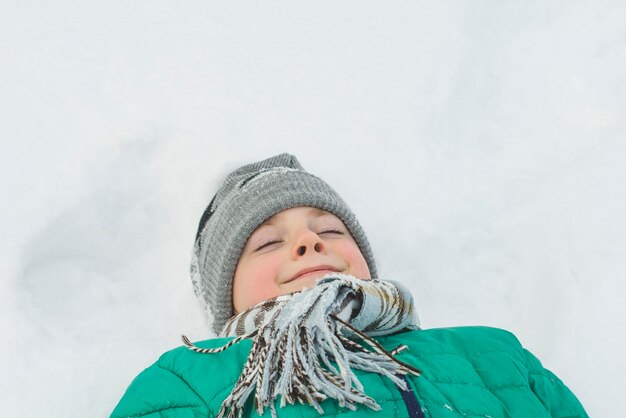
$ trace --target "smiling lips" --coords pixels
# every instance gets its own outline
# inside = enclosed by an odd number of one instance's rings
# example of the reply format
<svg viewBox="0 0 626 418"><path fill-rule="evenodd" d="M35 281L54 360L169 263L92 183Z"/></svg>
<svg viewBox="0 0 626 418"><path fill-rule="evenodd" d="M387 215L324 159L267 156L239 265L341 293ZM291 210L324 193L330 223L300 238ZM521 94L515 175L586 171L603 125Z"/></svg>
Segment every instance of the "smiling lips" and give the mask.
<svg viewBox="0 0 626 418"><path fill-rule="evenodd" d="M311 273L320 272L324 272L328 273L335 272L339 272L340 270L332 266L328 265L320 265L318 266L312 267L304 269L295 274L293 277L286 282L287 283L300 278Z"/></svg>

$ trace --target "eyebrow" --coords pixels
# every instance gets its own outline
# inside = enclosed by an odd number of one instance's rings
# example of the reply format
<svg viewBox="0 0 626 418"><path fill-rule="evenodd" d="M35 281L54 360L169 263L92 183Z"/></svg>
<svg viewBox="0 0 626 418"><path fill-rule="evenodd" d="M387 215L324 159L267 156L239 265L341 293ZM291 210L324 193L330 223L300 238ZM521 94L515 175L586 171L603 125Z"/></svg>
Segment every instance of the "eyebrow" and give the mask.
<svg viewBox="0 0 626 418"><path fill-rule="evenodd" d="M331 213L315 207L311 207L307 212L308 214L313 213L318 217L324 215L330 214ZM269 225L273 225L274 223L272 219L274 218L272 217L265 220L261 225L260 223L259 228L263 226Z"/></svg>

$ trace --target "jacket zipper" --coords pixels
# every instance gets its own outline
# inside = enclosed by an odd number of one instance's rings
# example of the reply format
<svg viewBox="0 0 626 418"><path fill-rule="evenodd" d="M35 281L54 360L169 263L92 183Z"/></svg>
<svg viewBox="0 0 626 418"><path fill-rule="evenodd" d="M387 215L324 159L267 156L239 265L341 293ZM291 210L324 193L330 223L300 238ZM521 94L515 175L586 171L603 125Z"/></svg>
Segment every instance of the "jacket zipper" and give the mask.
<svg viewBox="0 0 626 418"><path fill-rule="evenodd" d="M408 390L404 390L398 386L398 390L399 390L407 408L409 418L425 418L424 412L423 412L418 400L408 380L405 375L398 375L406 384Z"/></svg>

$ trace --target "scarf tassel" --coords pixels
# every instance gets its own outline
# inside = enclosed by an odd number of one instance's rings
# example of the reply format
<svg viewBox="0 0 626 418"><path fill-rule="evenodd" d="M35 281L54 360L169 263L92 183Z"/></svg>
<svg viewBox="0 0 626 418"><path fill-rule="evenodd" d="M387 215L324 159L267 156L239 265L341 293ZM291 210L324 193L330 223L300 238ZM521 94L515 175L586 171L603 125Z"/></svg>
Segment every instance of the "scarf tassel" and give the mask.
<svg viewBox="0 0 626 418"><path fill-rule="evenodd" d="M182 336L183 343L191 350L203 354L211 354L223 351L245 338L254 338L251 353L238 380L231 393L224 401L217 418L233 418L242 416L246 400L255 388L254 407L258 414L262 415L265 408L270 406L273 418L276 414L274 404L270 401L280 396L280 407L296 403L307 404L315 408L321 414L325 413L320 403L330 397L338 401L339 406L355 410L358 403L375 410L381 409L374 399L365 394L361 383L351 368L378 373L386 376L403 389L407 390L405 381L396 376L410 374L417 376L421 374L420 370L398 359L394 356L408 348L405 344L388 351L375 340L333 314L331 318L367 343L373 351L369 350L362 345L342 335L337 327L332 335L332 343L322 336L331 330L331 321L327 323L328 327L327 332L312 334L310 330L301 327L297 334L293 331L287 332L282 336L277 349L271 352L271 346L262 334L255 332L235 338L223 346L212 349L198 348L186 336ZM278 364L278 368L272 368L271 364ZM322 350L318 351L314 348L321 346Z"/></svg>
<svg viewBox="0 0 626 418"><path fill-rule="evenodd" d="M186 336L182 336L183 343L192 351L203 354L219 353L244 339L252 339L252 346L242 371L230 394L222 403L217 418L233 418L242 416L247 401L254 391L254 408L260 416L269 407L272 417L276 417L276 403L281 407L297 403L309 405L321 414L325 413L320 403L330 398L336 400L340 407L355 410L360 404L374 410L381 410L380 405L366 393L354 370L377 373L388 378L405 391L408 386L402 377L407 374L420 375L420 370L396 358L407 346L401 345L389 351L359 328L382 335L407 328L418 329L410 293L396 282L373 280L360 280L350 276L337 274L333 277L323 278L312 288L266 301L231 319L226 325L222 335L239 335L221 347L208 349L195 346Z"/></svg>

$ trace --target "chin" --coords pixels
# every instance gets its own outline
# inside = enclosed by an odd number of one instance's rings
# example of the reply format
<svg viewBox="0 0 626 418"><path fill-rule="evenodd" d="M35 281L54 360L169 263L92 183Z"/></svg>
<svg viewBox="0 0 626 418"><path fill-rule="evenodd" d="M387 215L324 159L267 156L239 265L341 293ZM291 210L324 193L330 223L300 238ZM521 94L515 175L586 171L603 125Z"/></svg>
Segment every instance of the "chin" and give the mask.
<svg viewBox="0 0 626 418"><path fill-rule="evenodd" d="M316 283L319 278L320 277L306 277L308 278L297 279L289 283L292 286L289 286L290 292L293 292L302 290L305 288L309 289L315 286Z"/></svg>

